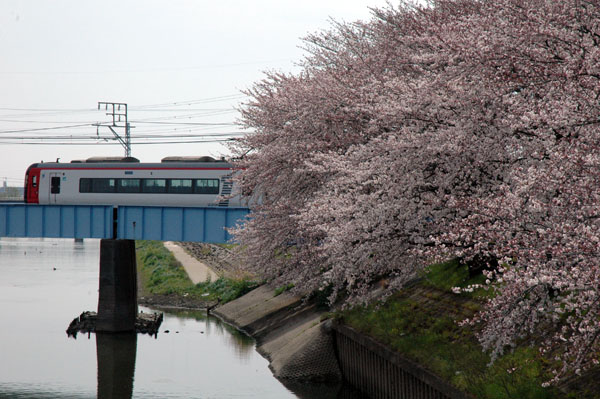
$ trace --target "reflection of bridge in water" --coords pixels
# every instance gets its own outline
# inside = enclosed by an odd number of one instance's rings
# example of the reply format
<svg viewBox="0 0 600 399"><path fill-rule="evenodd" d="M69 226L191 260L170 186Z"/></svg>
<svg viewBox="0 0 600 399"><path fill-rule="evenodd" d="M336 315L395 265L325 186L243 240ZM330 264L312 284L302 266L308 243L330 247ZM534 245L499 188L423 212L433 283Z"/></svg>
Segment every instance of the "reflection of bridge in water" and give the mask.
<svg viewBox="0 0 600 399"><path fill-rule="evenodd" d="M220 243L228 242L231 238L227 230L242 222L249 212L249 208L219 207L175 207L91 205L44 205L13 203L0 203L0 237L72 238L76 239L91 238L101 238L98 313L96 332L128 332L135 331L135 322L138 311L137 306L137 277L136 269L135 240L186 241Z"/></svg>

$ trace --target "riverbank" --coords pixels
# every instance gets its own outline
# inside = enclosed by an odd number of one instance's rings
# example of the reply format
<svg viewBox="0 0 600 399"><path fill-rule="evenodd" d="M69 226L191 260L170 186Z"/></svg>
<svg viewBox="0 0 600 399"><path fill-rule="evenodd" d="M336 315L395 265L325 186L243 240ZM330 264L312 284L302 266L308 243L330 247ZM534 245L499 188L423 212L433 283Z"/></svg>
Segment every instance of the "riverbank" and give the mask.
<svg viewBox="0 0 600 399"><path fill-rule="evenodd" d="M212 281L212 275L208 272L208 279L194 284L179 261L175 257L161 242L151 241L136 241L136 248L138 279L138 303L151 306L169 308L208 309L215 307L218 303L226 303L256 288L258 284L247 277L235 279L229 277L221 276ZM201 263L203 259L198 259Z"/></svg>
<svg viewBox="0 0 600 399"><path fill-rule="evenodd" d="M559 387L543 388L542 383L550 378L548 371L550 364L540 356L533 346L534 341L524 341L489 367L489 356L483 352L476 339L477 327L459 326L457 322L473 315L492 293L482 290L472 293L454 294L452 287L477 283L481 276L471 278L465 265L455 261L432 266L416 281L383 302L339 312L329 313L286 292L280 293L275 288L264 285L235 300L215 308L212 312L256 339L258 351L270 361L270 367L276 377L285 380L303 379L321 381L334 381L343 378L333 348L330 318L366 337L370 337L403 358L405 363L415 364L454 387L473 397L488 399L517 399L600 398L600 390L594 372L582 377L574 376ZM218 258L210 248L196 247L191 253L203 255L205 261Z"/></svg>
<svg viewBox="0 0 600 399"><path fill-rule="evenodd" d="M220 305L209 312L255 339L259 353L269 361L269 367L275 376L300 399L329 398L363 399L363 394L341 383L341 375L338 368L330 333L323 321L323 311L293 295L263 284L259 287L233 264L227 261L228 249L217 246L205 246L200 244L178 243L209 267L216 263L219 273L238 277L219 277L228 292L236 295L221 295ZM202 295L211 296L211 291L203 291L212 284L186 284L180 280L184 269L161 243L147 243L137 242L137 248L140 292L139 303L167 309L174 308L204 309L208 306L214 306L215 302L203 299ZM164 286L159 290L151 286L152 280L161 280L156 274L164 277ZM198 285L202 291L199 298ZM240 286L244 289L232 289Z"/></svg>
<svg viewBox="0 0 600 399"><path fill-rule="evenodd" d="M298 297L265 284L260 286L240 271L236 264L228 261L226 248L212 245L186 243L177 245L183 247L208 269L215 263L219 272L231 277L220 276L215 282L208 281L195 284L186 275L185 269L172 252L173 244L166 246L159 242L137 242L138 269L140 276L140 303L161 307L211 308L210 312L256 339L258 352L270 361L270 367L276 377L288 380L307 380L315 382L340 382L341 375L336 359L329 329L330 323L323 323L325 311L315 303L306 302Z"/></svg>

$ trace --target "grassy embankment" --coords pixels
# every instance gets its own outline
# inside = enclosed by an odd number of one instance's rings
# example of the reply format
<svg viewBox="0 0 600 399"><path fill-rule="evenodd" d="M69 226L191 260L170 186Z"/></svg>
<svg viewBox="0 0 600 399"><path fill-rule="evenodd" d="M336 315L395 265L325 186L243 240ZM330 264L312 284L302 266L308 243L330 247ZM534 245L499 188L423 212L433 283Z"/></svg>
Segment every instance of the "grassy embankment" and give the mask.
<svg viewBox="0 0 600 399"><path fill-rule="evenodd" d="M243 295L259 285L256 282L246 278L236 279L221 277L215 281L209 281L193 284L180 264L169 250L159 241L136 241L136 250L140 284L145 295L149 294L156 295L178 295L193 299L203 300L207 302L214 301L227 302Z"/></svg>
<svg viewBox="0 0 600 399"><path fill-rule="evenodd" d="M515 350L503 356L489 367L490 357L484 353L475 336L477 330L471 326L459 326L457 322L471 316L482 307L484 298L492 293L481 289L473 293L453 294L451 288L482 282L483 276L469 280L468 269L455 261L429 267L419 284L398 292L383 303L351 309L338 315L345 323L383 343L434 372L460 389L482 399L509 399L600 398L600 394L592 387L581 388L576 392L562 392L555 388L542 388L541 384L551 378L548 372L549 363L541 357L535 347L526 342L517 346Z"/></svg>
<svg viewBox="0 0 600 399"><path fill-rule="evenodd" d="M467 268L454 261L432 266L428 269L419 283L396 293L384 302L365 307L359 307L337 314L345 323L383 343L430 370L459 388L481 399L517 399L600 398L593 386L566 393L554 388L542 388L541 384L550 378L547 361L540 357L536 349L526 342L488 366L490 359L482 350L475 336L476 328L467 326L459 326L457 322L471 316L481 308L484 298L491 293L480 289L473 293L453 294L451 288L482 282L483 275L469 280ZM248 292L259 284L247 279L238 280L222 278L193 285L180 264L160 242L148 241L137 241L136 248L141 287L149 294L185 296L202 300L228 302Z"/></svg>

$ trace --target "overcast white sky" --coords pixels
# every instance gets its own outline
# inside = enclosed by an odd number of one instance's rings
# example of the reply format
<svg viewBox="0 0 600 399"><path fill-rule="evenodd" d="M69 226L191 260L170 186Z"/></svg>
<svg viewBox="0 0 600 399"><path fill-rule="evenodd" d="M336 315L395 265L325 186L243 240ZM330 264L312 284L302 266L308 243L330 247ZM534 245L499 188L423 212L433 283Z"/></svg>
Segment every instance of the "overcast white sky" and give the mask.
<svg viewBox="0 0 600 399"><path fill-rule="evenodd" d="M22 185L25 170L31 163L56 160L67 161L101 155L123 155L124 149L117 145L104 145L108 141L92 139L98 134L94 123L109 122L109 116L96 108L99 101L128 103L132 128L132 155L143 161L153 162L170 155L222 155L227 152L220 144L210 143L147 145L135 144L136 138L150 135L223 134L240 131L233 125L211 126L175 124L170 123L233 123L238 115L233 109L242 98L239 92L262 78L265 70L293 71L294 63L302 59L301 38L310 32L329 28L329 17L339 21L368 20L371 15L368 7L386 7L386 0L222 0L218 1L192 0L101 0L1 0L0 5L0 91L0 180L8 178L9 185ZM87 145L67 145L13 144L16 137L30 137L19 142L38 142L55 136L60 143L83 143ZM106 128L99 128L98 133L106 139L113 134Z"/></svg>

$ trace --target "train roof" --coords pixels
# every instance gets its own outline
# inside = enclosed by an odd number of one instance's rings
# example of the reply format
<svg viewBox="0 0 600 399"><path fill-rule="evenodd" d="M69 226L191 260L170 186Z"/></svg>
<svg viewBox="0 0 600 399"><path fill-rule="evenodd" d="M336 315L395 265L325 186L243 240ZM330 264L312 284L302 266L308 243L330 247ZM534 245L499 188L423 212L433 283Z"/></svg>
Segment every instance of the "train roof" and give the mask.
<svg viewBox="0 0 600 399"><path fill-rule="evenodd" d="M125 169L129 170L142 169L233 169L234 166L230 163L223 161L209 162L169 161L171 162L151 163L123 162L85 162L67 163L47 162L31 164L30 168L53 169L100 169L104 168L109 169Z"/></svg>

